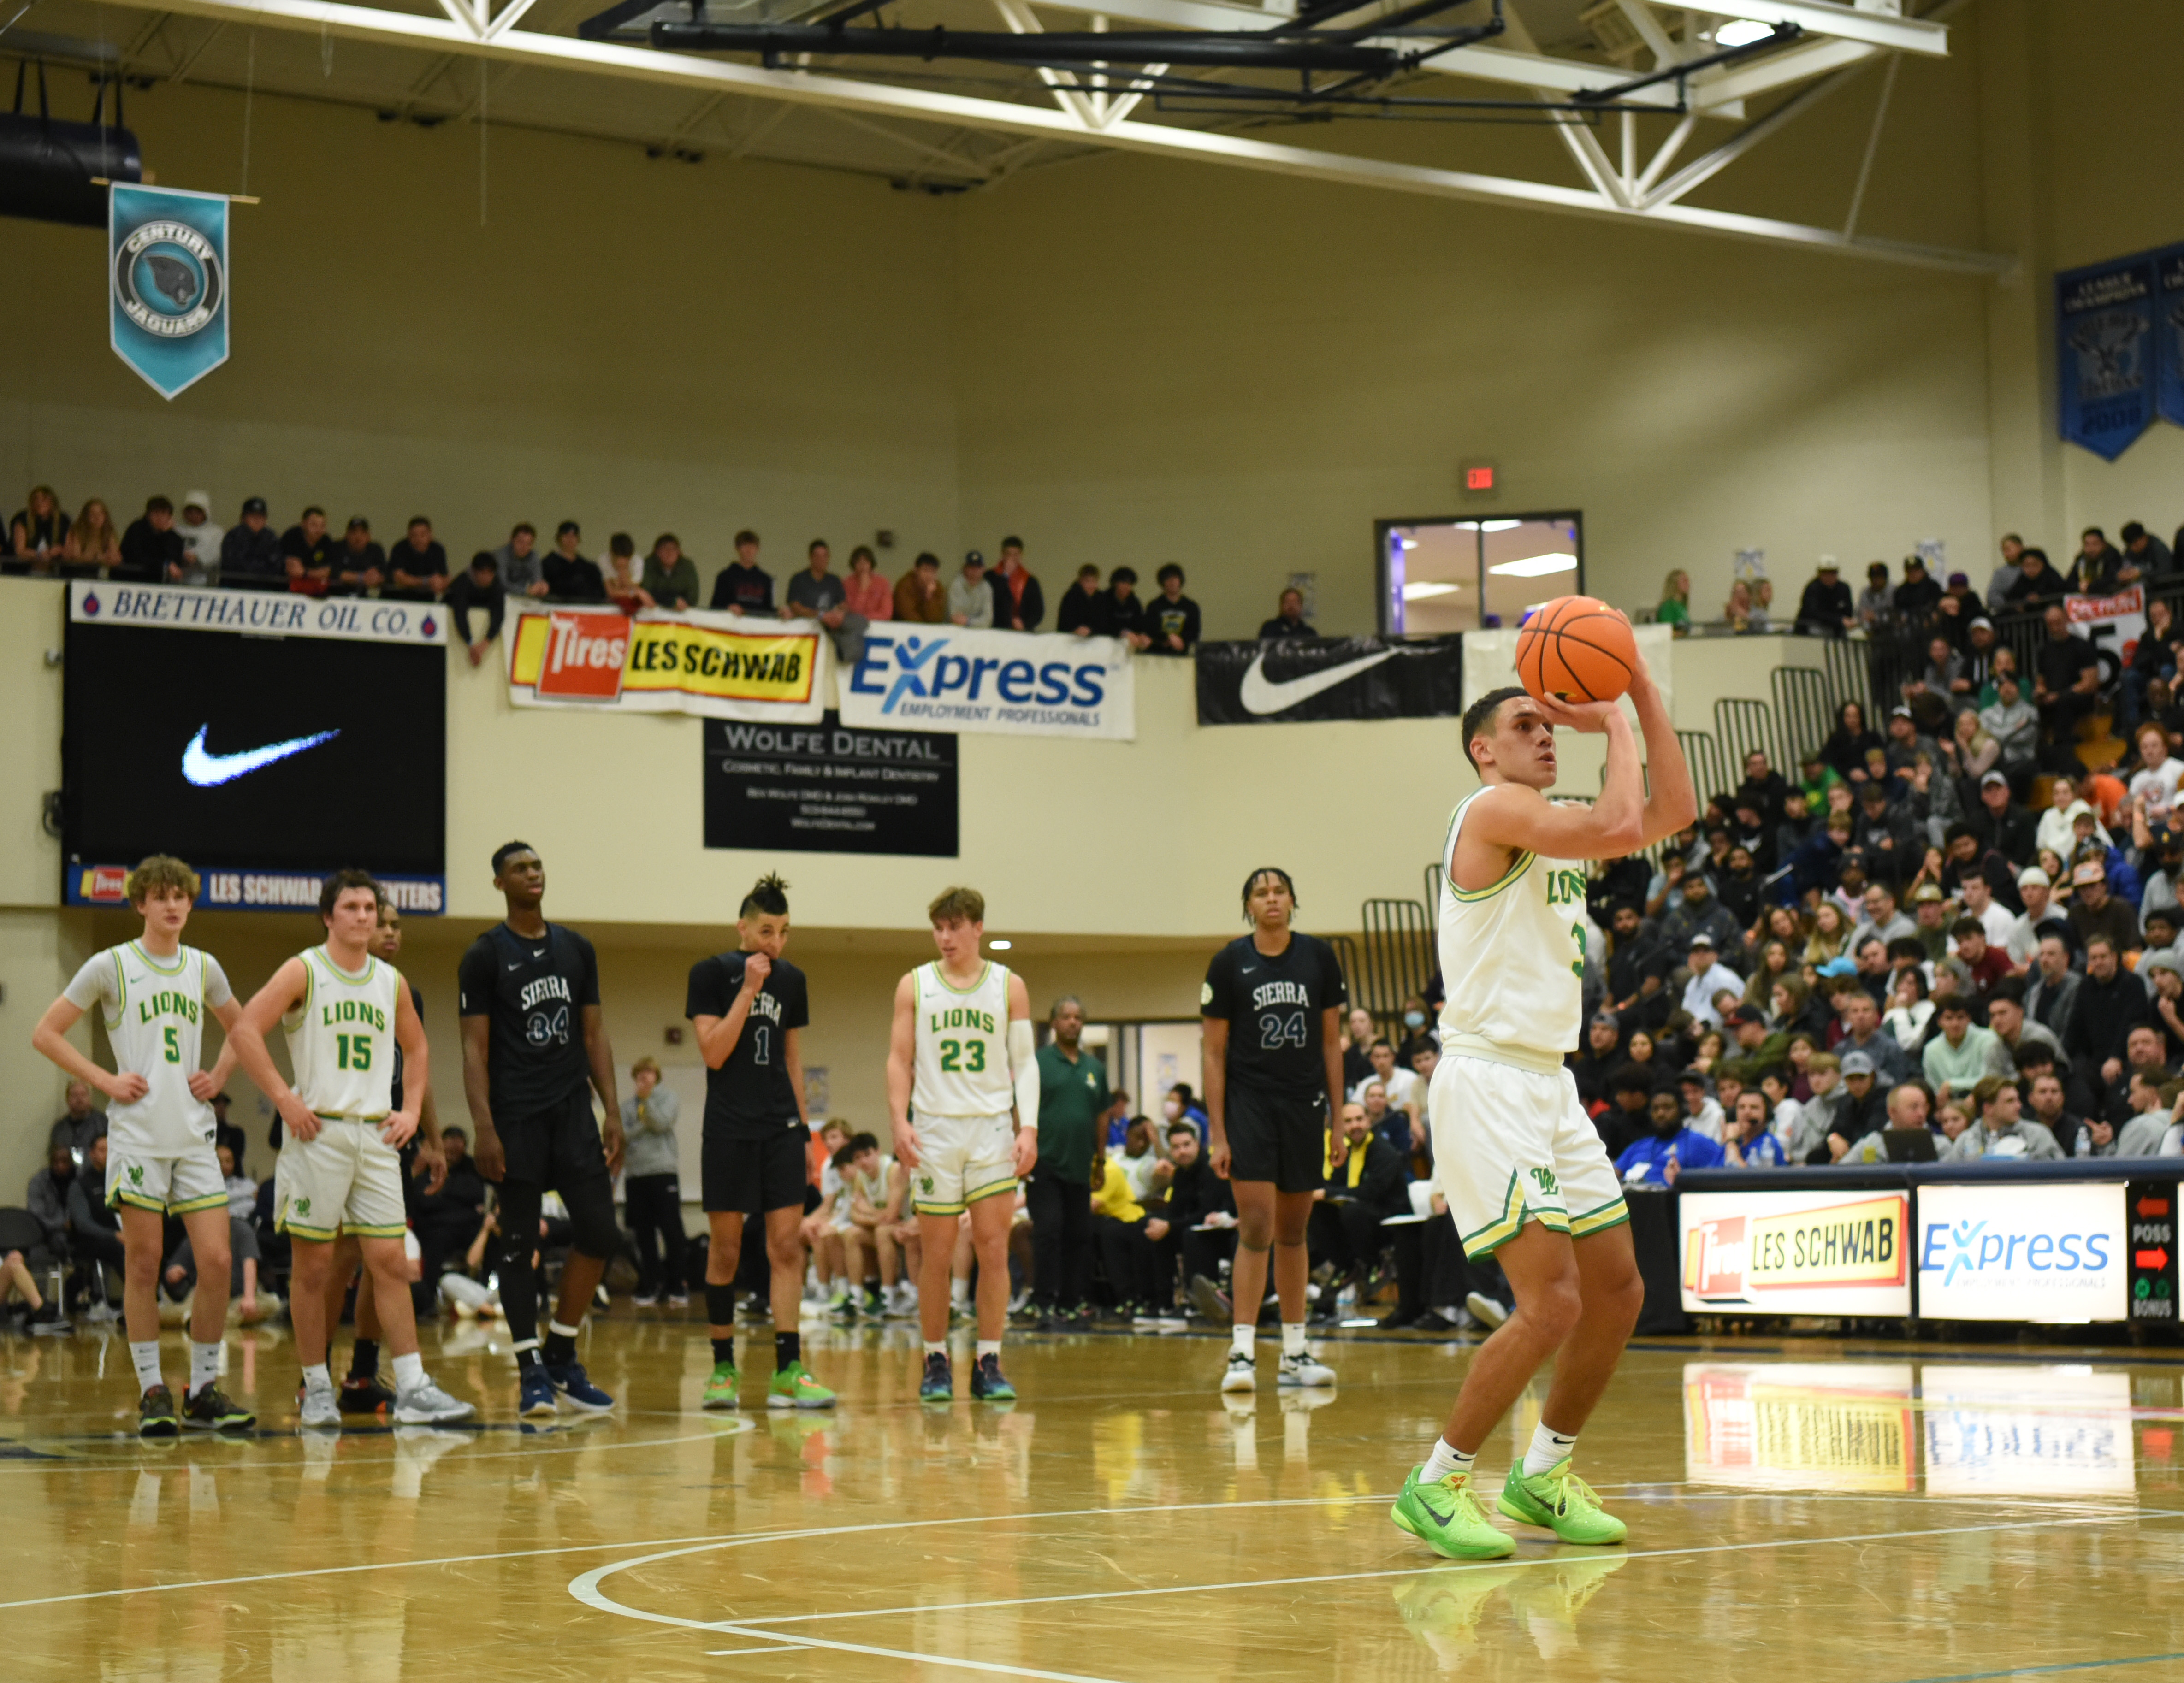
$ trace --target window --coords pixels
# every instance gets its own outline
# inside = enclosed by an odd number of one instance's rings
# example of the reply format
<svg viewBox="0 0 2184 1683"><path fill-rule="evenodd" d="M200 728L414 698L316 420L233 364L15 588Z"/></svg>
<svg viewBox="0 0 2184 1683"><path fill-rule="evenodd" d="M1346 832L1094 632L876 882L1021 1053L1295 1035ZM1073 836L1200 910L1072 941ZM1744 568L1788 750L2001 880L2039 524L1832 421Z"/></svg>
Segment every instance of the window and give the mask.
<svg viewBox="0 0 2184 1683"><path fill-rule="evenodd" d="M1482 628L1490 617L1513 628L1532 605L1583 589L1582 515L1574 511L1491 518L1384 520L1376 523L1381 631L1390 635L1438 635Z"/></svg>

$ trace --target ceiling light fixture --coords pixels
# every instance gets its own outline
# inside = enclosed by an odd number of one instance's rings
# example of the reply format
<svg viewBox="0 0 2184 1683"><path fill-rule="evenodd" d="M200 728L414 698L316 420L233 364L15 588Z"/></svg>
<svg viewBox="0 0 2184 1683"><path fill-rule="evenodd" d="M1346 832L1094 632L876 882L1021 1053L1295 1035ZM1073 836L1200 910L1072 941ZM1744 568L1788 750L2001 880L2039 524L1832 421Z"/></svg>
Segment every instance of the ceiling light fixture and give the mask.
<svg viewBox="0 0 2184 1683"><path fill-rule="evenodd" d="M1558 552L1536 555L1494 565L1487 569L1490 573L1511 577L1532 577L1574 571L1579 564L1574 555Z"/></svg>
<svg viewBox="0 0 2184 1683"><path fill-rule="evenodd" d="M1433 581L1413 581L1404 583L1402 593L1404 600L1407 602L1429 599L1459 592L1462 587L1455 583Z"/></svg>
<svg viewBox="0 0 2184 1683"><path fill-rule="evenodd" d="M1735 47L1748 45L1767 38L1774 32L1770 25L1756 20L1739 19L1722 23L1716 28L1713 37L1717 47Z"/></svg>
<svg viewBox="0 0 2184 1683"><path fill-rule="evenodd" d="M995 939L989 942L989 950L998 951L1005 951L1011 950L1013 942L1006 939Z"/></svg>

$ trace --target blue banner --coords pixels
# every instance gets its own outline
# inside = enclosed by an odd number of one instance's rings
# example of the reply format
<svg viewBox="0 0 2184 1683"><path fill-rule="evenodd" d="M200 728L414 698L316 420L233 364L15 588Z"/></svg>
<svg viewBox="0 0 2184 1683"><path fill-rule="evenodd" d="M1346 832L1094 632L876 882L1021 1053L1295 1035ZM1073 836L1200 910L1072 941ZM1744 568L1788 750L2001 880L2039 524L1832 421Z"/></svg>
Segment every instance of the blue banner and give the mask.
<svg viewBox="0 0 2184 1683"><path fill-rule="evenodd" d="M2154 340L2155 345L2156 407L2159 417L2175 425L2184 426L2184 244L2170 247L2154 254L2158 287Z"/></svg>
<svg viewBox="0 0 2184 1683"><path fill-rule="evenodd" d="M2056 278L2058 389L2060 436L2112 461L2145 431L2153 420L2156 265L2151 255L2142 255L2059 274Z"/></svg>
<svg viewBox="0 0 2184 1683"><path fill-rule="evenodd" d="M109 280L112 345L119 357L170 400L228 359L231 287L228 248L229 203L226 196L116 183L109 188Z"/></svg>

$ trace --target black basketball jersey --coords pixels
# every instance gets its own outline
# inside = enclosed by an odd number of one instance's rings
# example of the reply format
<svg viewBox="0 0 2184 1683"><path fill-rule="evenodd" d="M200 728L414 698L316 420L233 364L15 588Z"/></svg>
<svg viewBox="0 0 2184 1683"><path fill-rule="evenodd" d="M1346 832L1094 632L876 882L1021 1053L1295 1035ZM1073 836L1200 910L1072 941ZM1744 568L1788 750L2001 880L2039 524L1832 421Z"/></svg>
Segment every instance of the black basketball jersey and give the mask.
<svg viewBox="0 0 2184 1683"><path fill-rule="evenodd" d="M530 1115L553 1109L589 1085L589 1070L582 1038L582 1009L599 1004L596 956L588 939L561 926L549 924L543 937L535 939L518 935L504 922L484 933L467 951L459 969L460 1014L467 1018L483 1015L490 1019L490 1101L497 1118Z"/></svg>
<svg viewBox="0 0 2184 1683"><path fill-rule="evenodd" d="M705 1134L733 1138L766 1137L793 1130L807 1137L786 1059L786 1034L808 1025L808 991L805 974L786 959L776 959L752 1001L733 1050L719 1068L709 1068L703 1128ZM702 960L692 967L688 984L686 1016L727 1017L740 989L749 954L733 950Z"/></svg>
<svg viewBox="0 0 2184 1683"><path fill-rule="evenodd" d="M1308 934L1293 932L1284 951L1271 957L1260 952L1251 936L1241 937L1215 954L1201 990L1201 1015L1229 1023L1225 1067L1229 1085L1262 1092L1296 1095L1323 1094L1328 1085L1323 1040L1323 1011L1346 1005L1345 980L1331 946Z"/></svg>

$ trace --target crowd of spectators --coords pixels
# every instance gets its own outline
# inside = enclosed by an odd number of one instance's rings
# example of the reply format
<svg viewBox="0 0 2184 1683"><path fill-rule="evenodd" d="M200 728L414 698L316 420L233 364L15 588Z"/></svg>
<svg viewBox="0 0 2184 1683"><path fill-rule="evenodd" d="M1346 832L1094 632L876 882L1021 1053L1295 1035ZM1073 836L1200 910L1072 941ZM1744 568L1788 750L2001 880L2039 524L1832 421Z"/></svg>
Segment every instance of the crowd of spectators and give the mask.
<svg viewBox="0 0 2184 1683"><path fill-rule="evenodd" d="M380 543L367 516L353 515L337 538L322 508L309 506L284 530L271 522L265 498L246 498L232 527L214 521L209 493L187 491L178 518L170 497L150 497L143 515L117 536L105 504L93 498L72 519L50 487L38 485L0 534L0 572L446 603L454 630L476 663L501 629L510 598L560 604L819 619L845 659L857 659L868 626L886 621L1034 632L1046 628L1047 597L1017 536L1003 537L991 566L980 550L967 551L954 577L944 579L941 558L928 550L890 582L871 545L852 549L846 577L833 572L831 546L816 538L783 583L760 562L760 538L747 529L734 537L734 555L705 586L699 566L672 532L660 532L641 557L629 533L612 533L603 554L588 554L579 523L563 520L544 548L532 521L516 522L505 542L454 568L429 517L414 515L391 546ZM1181 656L1201 639L1201 609L1184 592L1184 570L1171 562L1157 569L1154 594L1141 596L1134 568L1084 566L1056 604L1053 630L1067 634L1115 637L1140 653ZM1311 635L1297 593L1290 591L1263 636ZM473 637L472 610L487 616L482 640Z"/></svg>

